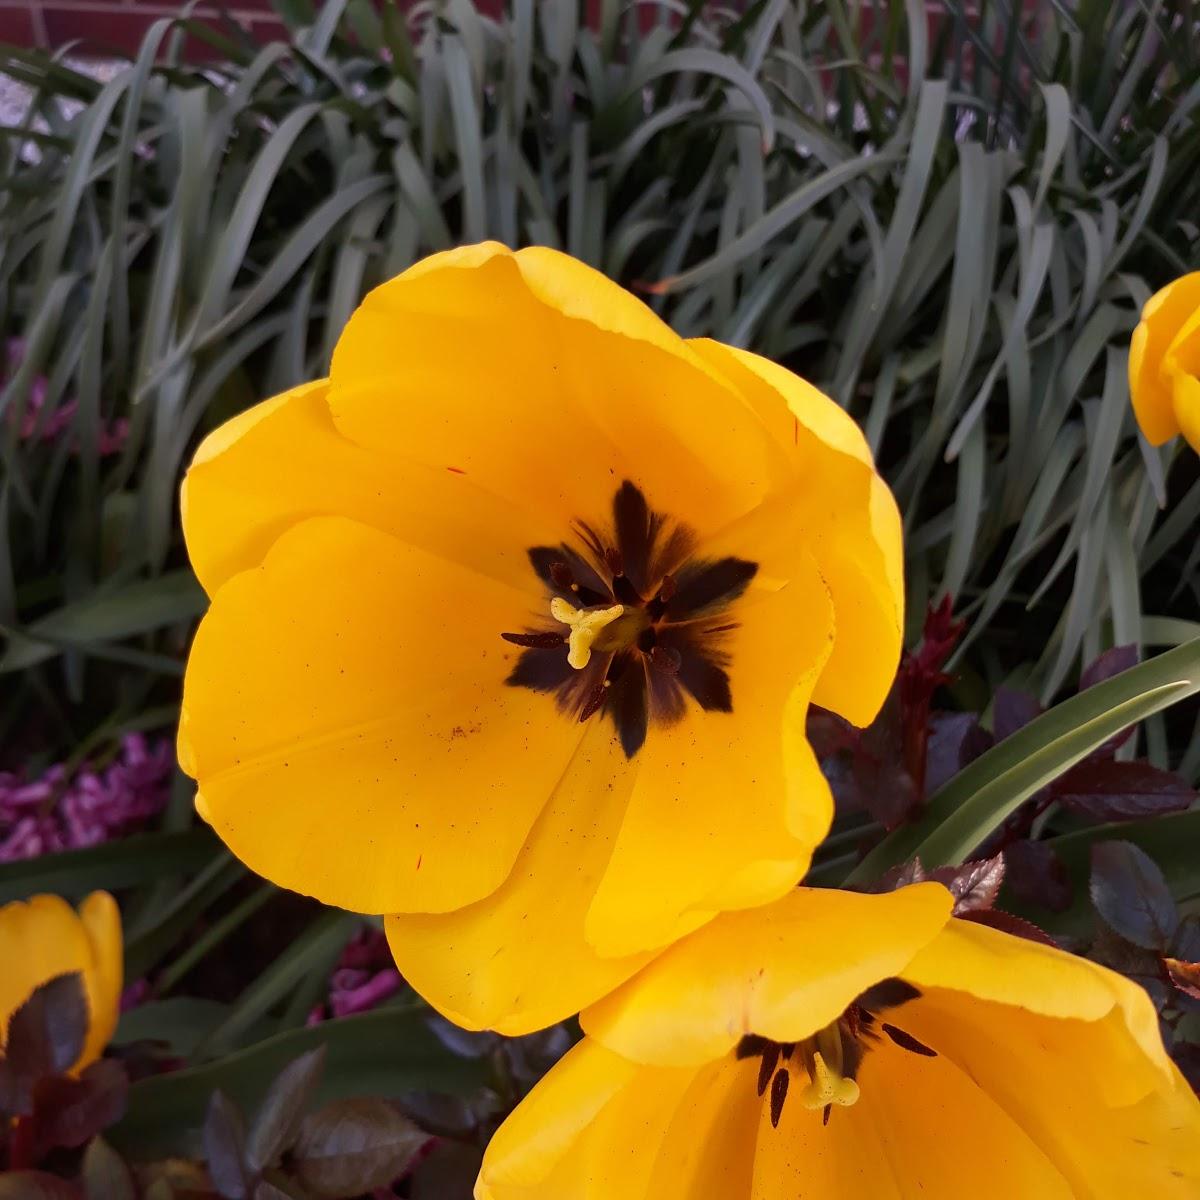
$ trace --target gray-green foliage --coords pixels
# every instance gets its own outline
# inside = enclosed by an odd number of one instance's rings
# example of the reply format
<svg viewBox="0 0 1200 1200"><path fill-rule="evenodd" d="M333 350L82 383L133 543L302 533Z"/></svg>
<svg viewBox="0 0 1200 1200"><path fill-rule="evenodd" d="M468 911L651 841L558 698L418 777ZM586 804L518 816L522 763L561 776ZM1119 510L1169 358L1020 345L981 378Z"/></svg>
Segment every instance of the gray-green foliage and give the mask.
<svg viewBox="0 0 1200 1200"><path fill-rule="evenodd" d="M862 421L906 513L912 617L945 588L972 620L966 659L995 678L1020 664L1047 695L1106 643L1178 641L1191 632L1196 596L1187 592L1200 483L1136 438L1125 381L1127 339L1150 292L1197 261L1200 173L1196 36L1187 3L1041 5L1020 24L1010 4L984 4L978 18L953 1L932 28L919 0L854 4L759 0L738 13L708 5L633 6L606 0L593 30L567 0L514 0L500 23L479 16L470 0L417 4L406 21L363 0L336 0L317 12L288 0L292 44L252 45L237 35L160 21L127 71L103 85L48 57L8 51L0 66L35 89L29 124L4 136L0 226L0 329L26 341L25 362L3 389L0 435L0 624L12 632L0 721L11 728L37 701L69 743L173 695L179 648L198 601L181 568L175 488L197 436L256 399L324 371L339 330L365 290L427 252L486 237L557 245L638 287L683 334L710 334L784 360L829 390ZM71 401L71 431L53 443L18 436L38 376L49 376L40 422ZM186 29L217 47L220 65L186 66L179 50ZM105 421L128 415L131 435L119 456L97 453Z"/></svg>

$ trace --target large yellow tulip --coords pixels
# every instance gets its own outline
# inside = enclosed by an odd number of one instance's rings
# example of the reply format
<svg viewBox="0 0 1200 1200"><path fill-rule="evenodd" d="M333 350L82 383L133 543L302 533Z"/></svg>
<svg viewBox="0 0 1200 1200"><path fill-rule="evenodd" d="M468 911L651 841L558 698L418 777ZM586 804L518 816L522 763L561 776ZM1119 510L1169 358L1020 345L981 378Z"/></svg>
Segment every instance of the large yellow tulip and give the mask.
<svg viewBox="0 0 1200 1200"><path fill-rule="evenodd" d="M199 783L199 809L242 861L277 883L350 910L385 914L399 968L437 1008L463 1025L520 1033L568 1016L628 976L654 952L723 911L767 902L795 885L831 821L831 799L803 730L810 698L863 725L873 718L892 681L900 650L902 596L899 518L857 427L835 403L780 366L714 342L681 340L638 300L590 268L547 248L513 253L492 242L431 257L370 294L338 341L330 377L266 402L213 433L200 448L184 483L183 518L190 556L213 603L197 634L185 680L179 759Z"/></svg>
<svg viewBox="0 0 1200 1200"><path fill-rule="evenodd" d="M955 1200L967 1195L978 1200L1194 1200L1200 1193L1200 1103L1164 1051L1153 1006L1143 990L1111 971L1058 950L950 916L951 896L938 884L926 883L881 896L803 889L758 910L723 915L659 956L649 967L581 1015L587 1037L546 1076L499 1130L485 1154L476 1200Z"/></svg>

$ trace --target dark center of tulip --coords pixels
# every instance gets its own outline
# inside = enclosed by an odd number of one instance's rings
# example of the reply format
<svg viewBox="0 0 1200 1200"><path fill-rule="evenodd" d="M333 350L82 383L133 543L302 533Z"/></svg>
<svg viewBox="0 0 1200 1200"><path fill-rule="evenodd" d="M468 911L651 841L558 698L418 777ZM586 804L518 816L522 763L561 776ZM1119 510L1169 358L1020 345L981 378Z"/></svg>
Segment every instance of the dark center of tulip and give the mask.
<svg viewBox="0 0 1200 1200"><path fill-rule="evenodd" d="M651 509L639 487L625 480L613 496L611 529L603 533L581 520L573 523L574 542L528 550L531 567L550 592L550 614L557 627L500 635L523 650L506 683L554 695L561 710L583 721L599 714L613 720L626 756L631 759L644 743L650 723L670 724L683 717L688 695L706 711L732 712L726 641L738 624L729 620L728 610L758 572L756 563L733 557L706 559L694 555L696 538L688 528Z"/></svg>
<svg viewBox="0 0 1200 1200"><path fill-rule="evenodd" d="M838 1019L812 1037L797 1043L780 1043L754 1035L743 1037L736 1050L738 1059L761 1058L757 1089L760 1097L770 1090L771 1122L777 1128L790 1090L791 1072L802 1072L807 1079L798 1097L805 1108L822 1111L823 1124L828 1124L834 1104L848 1108L859 1099L858 1071L867 1050L884 1035L902 1049L925 1057L936 1057L936 1052L902 1029L883 1018L884 1014L920 996L918 989L898 978L889 978L868 989L853 1001Z"/></svg>

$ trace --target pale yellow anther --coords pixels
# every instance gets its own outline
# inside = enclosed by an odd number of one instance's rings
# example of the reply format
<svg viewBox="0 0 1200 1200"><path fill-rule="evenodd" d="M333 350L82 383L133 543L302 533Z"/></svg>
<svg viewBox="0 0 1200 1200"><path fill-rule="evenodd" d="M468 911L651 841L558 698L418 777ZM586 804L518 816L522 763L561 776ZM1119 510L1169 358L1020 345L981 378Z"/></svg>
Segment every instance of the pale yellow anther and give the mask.
<svg viewBox="0 0 1200 1200"><path fill-rule="evenodd" d="M851 1106L859 1099L860 1091L857 1083L830 1070L820 1051L814 1051L812 1058L812 1078L800 1095L800 1101L805 1108L812 1110L822 1109L831 1104L847 1107Z"/></svg>
<svg viewBox="0 0 1200 1200"><path fill-rule="evenodd" d="M619 618L625 612L622 604L603 609L576 609L560 596L551 600L550 610L554 619L570 627L568 662L572 668L581 669L587 665L591 656L591 647L604 628Z"/></svg>

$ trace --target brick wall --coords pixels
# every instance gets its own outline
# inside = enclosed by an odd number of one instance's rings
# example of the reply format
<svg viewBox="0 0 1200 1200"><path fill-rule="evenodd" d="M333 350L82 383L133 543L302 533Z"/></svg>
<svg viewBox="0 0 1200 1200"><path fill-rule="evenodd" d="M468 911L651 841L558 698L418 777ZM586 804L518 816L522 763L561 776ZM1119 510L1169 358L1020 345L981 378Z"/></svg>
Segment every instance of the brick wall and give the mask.
<svg viewBox="0 0 1200 1200"><path fill-rule="evenodd" d="M0 0L0 40L21 45L54 48L77 39L81 42L79 53L101 56L114 51L132 53L137 49L147 28L159 17L179 13L178 5L154 0ZM268 0L233 0L225 9L256 34L271 36L283 28L272 14ZM211 20L218 17L218 8L201 5L195 11L196 17Z"/></svg>
<svg viewBox="0 0 1200 1200"><path fill-rule="evenodd" d="M182 0L0 0L0 42L53 49L78 40L77 54L103 57L115 53L129 55L136 51L148 26L161 17L177 15ZM283 25L275 16L269 0L202 0L193 15L219 27L225 15L231 15L260 41L285 34ZM931 43L941 23L948 19L943 0L925 0ZM1038 20L1040 0L1020 0L1027 33ZM498 16L506 0L475 0L480 10ZM876 15L869 5L860 12L860 33L868 34ZM974 47L965 46L964 65L969 76L973 65ZM978 14L978 0L969 0L962 6L971 19ZM601 0L587 0L588 15L595 22ZM197 56L206 56L212 51L192 38L191 47ZM408 7L414 0L399 0L401 7ZM734 6L745 0L726 0ZM654 19L647 9L642 18Z"/></svg>
<svg viewBox="0 0 1200 1200"><path fill-rule="evenodd" d="M0 0L0 41L25 46L54 48L78 39L81 43L78 53L85 55L103 56L114 51L130 54L136 51L147 28L160 17L177 15L181 4L170 0ZM202 3L195 8L193 16L219 26L223 14L231 15L260 40L284 34L284 27L274 15L270 0L225 0L219 5ZM478 0L481 11L497 13L504 0Z"/></svg>

